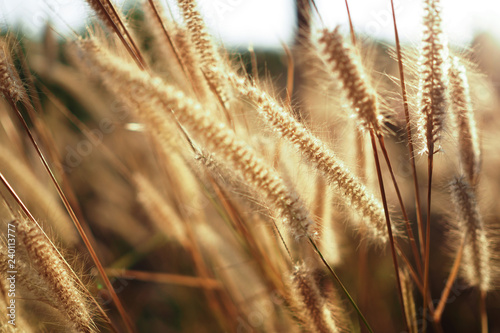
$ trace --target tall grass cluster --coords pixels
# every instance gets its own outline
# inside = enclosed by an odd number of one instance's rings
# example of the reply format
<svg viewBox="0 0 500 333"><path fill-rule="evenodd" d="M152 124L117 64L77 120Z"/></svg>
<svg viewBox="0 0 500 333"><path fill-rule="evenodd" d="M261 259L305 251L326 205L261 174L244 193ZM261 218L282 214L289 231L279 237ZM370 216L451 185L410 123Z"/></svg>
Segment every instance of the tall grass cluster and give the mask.
<svg viewBox="0 0 500 333"><path fill-rule="evenodd" d="M142 1L126 14L109 0L87 0L96 17L85 31L60 40L49 26L41 43L7 33L0 40L0 110L1 248L0 332L497 332L500 328L497 289L499 285L499 211L495 201L500 193L498 174L498 106L490 80L474 62L474 51L448 44L442 26L442 10L439 0L423 0L422 39L412 46L399 43L397 16L393 14L394 47L384 47L356 33L356 27L327 29L314 1L297 1L299 23L295 45L285 46L279 60L280 76L270 75L264 55L251 49L241 53L226 48L209 32L195 0L178 0L176 8L168 8L155 0ZM15 326L7 313L13 298L16 305ZM15 298L9 292L9 280L15 270ZM15 257L12 252L8 227L15 231ZM173 20L170 10L179 11L181 20Z"/></svg>

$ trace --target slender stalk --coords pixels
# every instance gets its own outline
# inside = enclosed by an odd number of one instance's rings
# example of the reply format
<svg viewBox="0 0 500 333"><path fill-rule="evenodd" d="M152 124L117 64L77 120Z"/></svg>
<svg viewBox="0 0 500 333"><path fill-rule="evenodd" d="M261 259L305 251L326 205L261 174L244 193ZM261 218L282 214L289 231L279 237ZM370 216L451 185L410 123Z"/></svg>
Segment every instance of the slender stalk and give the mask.
<svg viewBox="0 0 500 333"><path fill-rule="evenodd" d="M90 0L86 2L88 2L91 7L104 13L105 17L101 17L112 29L117 35L125 47L140 69L143 70L147 69L147 65L139 49L135 43L131 35L126 27L121 20L119 16L112 3L108 0ZM116 17L116 20L112 19Z"/></svg>
<svg viewBox="0 0 500 333"><path fill-rule="evenodd" d="M252 78L254 82L259 82L258 76L258 63L256 54L254 49L252 45L250 45L248 49L250 57L250 61L251 67ZM245 73L246 76L249 76L247 71L246 70L244 62L242 60L241 55L239 55L240 65ZM282 43L283 48L284 47L286 53L286 44ZM287 81L288 83L288 79L287 77Z"/></svg>
<svg viewBox="0 0 500 333"><path fill-rule="evenodd" d="M405 115L406 129L410 162L412 170L413 181L414 187L416 208L417 222L419 236L420 252L422 257L424 253L424 249L423 236L424 235L423 224L421 213L421 207L418 178L416 170L415 157L412 135L411 124L405 81L401 47L399 37L393 0L391 0L391 5L393 20L396 46L401 87L402 92L403 106Z"/></svg>
<svg viewBox="0 0 500 333"><path fill-rule="evenodd" d="M135 332L134 326L127 314L112 285L104 270L104 269L84 230L70 204L61 188L37 143L20 112L13 100L7 97L10 105L17 115L21 123L28 135L43 165L50 177L62 201L84 242L107 288L109 293L127 328L128 332Z"/></svg>
<svg viewBox="0 0 500 333"><path fill-rule="evenodd" d="M80 278L76 274L55 245L54 245L52 241L47 235L43 229L38 223L34 217L24 203L17 194L10 184L6 179L0 171L0 180L20 207L21 209L28 217L38 228L43 236L52 246L62 260L64 264L72 274L76 280L82 288L88 295L92 301L96 306L100 313L111 328L115 332L119 332L115 326L104 311L100 305L90 293L84 285ZM5 201L12 213L12 207Z"/></svg>
<svg viewBox="0 0 500 333"><path fill-rule="evenodd" d="M88 126L83 123L79 118L69 111L46 86L39 82L39 87L47 98L53 103L57 110L61 112L63 116L67 118L73 125L77 127L84 136L92 142L92 140L98 140L98 139ZM121 162L113 151L112 151L105 145L98 145L97 148L109 159L110 163L114 166L116 171L125 179L132 179L133 175L126 165Z"/></svg>
<svg viewBox="0 0 500 333"><path fill-rule="evenodd" d="M221 285L218 280L213 279L194 276L188 276L184 275L153 272L149 272L133 270L128 270L111 268L107 268L106 271L110 276L119 277L144 281L183 286L199 288L220 289Z"/></svg>
<svg viewBox="0 0 500 333"><path fill-rule="evenodd" d="M400 244L396 241L395 240L395 245L399 255L403 260L404 261L413 280L413 281L418 288L421 294L423 294L423 287L422 283L407 257L406 257L402 248Z"/></svg>
<svg viewBox="0 0 500 333"><path fill-rule="evenodd" d="M319 256L324 264L332 275L343 291L344 293L347 297L349 301L353 306L358 315L361 319L370 333L374 333L371 327L364 316L354 300L338 276L323 256L315 243L312 238L308 236L308 239L311 244L316 252Z"/></svg>
<svg viewBox="0 0 500 333"><path fill-rule="evenodd" d="M189 243L185 245L185 248L190 255L197 273L203 280L203 291L210 307L214 311L219 322L225 329L233 330L234 328L224 320L224 318L237 316L239 312L235 307L233 303L224 292L226 290L215 290L209 286L209 280L213 279L209 267L207 266L203 257L201 249L197 241L193 228L193 224L196 224L198 217L190 218L185 210L181 208L179 211L182 221L184 221L184 226ZM182 207L181 199L177 196L173 196L177 207ZM170 171L166 169L166 175L171 175ZM166 166L169 164L163 164Z"/></svg>
<svg viewBox="0 0 500 333"><path fill-rule="evenodd" d="M184 62L180 56L177 47L173 41L171 36L162 19L159 11L156 5L154 0L148 0L148 3L152 10L155 18L159 22L157 22L161 27L164 34L169 44L172 49L176 59L184 74L189 81L192 82L192 78L191 78ZM195 91L198 95L200 93ZM192 84L193 87L196 86Z"/></svg>
<svg viewBox="0 0 500 333"><path fill-rule="evenodd" d="M358 291L360 295L361 299L361 305L364 306L366 302L366 295L365 291L367 287L366 283L364 283L363 278L366 274L367 270L367 264L368 250L367 245L364 241L360 245L360 249L358 258L359 260L359 281L358 279L360 285ZM359 179L365 179L366 173L365 175L366 160L365 155L363 152L364 136L361 129L356 126L354 128L355 134L356 150L356 154L358 165L357 171ZM353 46L356 46L356 38L349 7L347 0L345 0L346 9L349 23L351 41Z"/></svg>
<svg viewBox="0 0 500 333"><path fill-rule="evenodd" d="M295 66L293 56L290 50L287 46L287 45L283 43L282 45L286 55L287 59L287 84L286 89L287 99L287 103L290 107L292 104L292 99L294 88L294 76ZM258 80L256 76L254 80Z"/></svg>
<svg viewBox="0 0 500 333"><path fill-rule="evenodd" d="M480 304L481 324L481 332L484 333L488 333L488 320L487 316L486 299L486 291L481 289L480 294Z"/></svg>
<svg viewBox="0 0 500 333"><path fill-rule="evenodd" d="M403 260L406 264L409 272L415 284L418 288L421 294L423 294L423 287L421 281L419 280L417 275L410 264L409 260L406 257L401 247L398 243L399 242L395 241L396 248L398 251L398 253ZM442 333L443 331L441 326L439 322L433 321L434 328L436 332L437 333ZM433 315L435 310L434 309L434 305L432 301L432 300L428 302L428 303L430 314L432 317Z"/></svg>
<svg viewBox="0 0 500 333"><path fill-rule="evenodd" d="M429 277L430 255L430 229L431 207L432 183L433 170L433 166L434 144L431 140L429 144L428 167L428 180L427 203L427 212L426 231L425 242L424 265L424 274L423 279L424 283L423 306L424 310L423 311L423 332L427 331L426 330L427 301L427 297L431 298L429 286Z"/></svg>
<svg viewBox="0 0 500 333"><path fill-rule="evenodd" d="M360 234L360 240L357 261L358 259L358 265L357 290L357 298L361 308L366 309L370 303L369 299L370 295L370 289L369 278L367 279L369 275L368 262L368 246L366 240L362 239L366 236Z"/></svg>
<svg viewBox="0 0 500 333"><path fill-rule="evenodd" d="M386 148L383 136L379 134L378 137L380 146L390 173L393 185L397 194L398 200L400 205L404 220L406 226L409 239L412 249L418 271L421 277L423 276L421 259L410 223L409 219L399 188Z"/></svg>
<svg viewBox="0 0 500 333"><path fill-rule="evenodd" d="M350 30L350 34L352 43L354 46L356 43L356 39L355 35L352 21L350 13L349 5L347 0L345 0L345 3L348 17Z"/></svg>
<svg viewBox="0 0 500 333"><path fill-rule="evenodd" d="M207 75L207 72L206 72L202 70L202 73L211 91L214 95L219 103L219 104L223 111L227 122L231 128L233 132L237 133L236 132L234 120L229 111L229 110L220 93L217 92L217 86L211 81Z"/></svg>
<svg viewBox="0 0 500 333"><path fill-rule="evenodd" d="M415 284L418 288L421 294L423 295L423 286L416 273L411 266L410 267L409 261L405 256L403 251L399 244L396 241L395 244L399 254L406 264L410 274ZM433 322L434 328L436 333L442 333L443 331L440 322L434 321ZM435 312L434 305L431 299L428 301L429 311L431 316L434 316L434 310Z"/></svg>
<svg viewBox="0 0 500 333"><path fill-rule="evenodd" d="M138 60L138 64L140 68L144 70L148 69L148 67L142 55L140 50L132 37L131 33L129 31L125 25L121 20L119 15L114 6L110 0L104 0L104 2L107 2L111 11L112 12L107 15L111 14L113 17L113 15L118 18L119 24L123 30L130 44L132 49L134 52L135 56Z"/></svg>
<svg viewBox="0 0 500 333"><path fill-rule="evenodd" d="M41 120L36 111L37 109L41 112L43 108L36 89L33 76L30 71L26 62L25 55L21 48L17 47L17 55L24 73L26 77L30 96L33 101L33 106L27 99L21 102L28 112L29 118L33 124L35 135L39 136L41 146L46 148L49 157L55 165L55 170L60 178L63 190L67 197L69 202L73 209L87 235L92 246L95 247L97 243L87 221L84 217L79 203L66 174L59 160L58 154L55 148L56 146L54 138L45 123ZM50 91L43 86L45 95L53 96ZM64 107L61 102L59 104L63 109ZM88 131L92 136L92 131ZM83 130L82 133L87 134ZM71 115L75 118L78 117Z"/></svg>
<svg viewBox="0 0 500 333"><path fill-rule="evenodd" d="M452 286L458 274L461 261L464 250L465 245L466 235L462 239L462 241L456 256L451 270L444 288L442 292L440 300L436 309L433 316L435 322L440 322L442 315L444 309Z"/></svg>
<svg viewBox="0 0 500 333"><path fill-rule="evenodd" d="M402 291L401 280L399 274L399 270L395 247L390 218L383 180L381 171L380 162L378 156L377 148L375 138L375 131L372 129L370 132L371 140L375 161L376 166L379 185L383 203L387 226L389 236L389 240L393 262L395 270L398 289L399 299L406 328L409 332L409 325L408 325L406 313Z"/></svg>

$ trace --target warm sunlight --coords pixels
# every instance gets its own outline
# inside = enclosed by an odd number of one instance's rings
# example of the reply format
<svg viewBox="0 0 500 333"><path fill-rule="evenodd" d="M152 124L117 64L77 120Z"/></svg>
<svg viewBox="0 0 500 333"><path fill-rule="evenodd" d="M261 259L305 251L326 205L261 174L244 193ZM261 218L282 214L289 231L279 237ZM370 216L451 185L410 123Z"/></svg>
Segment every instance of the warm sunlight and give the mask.
<svg viewBox="0 0 500 333"><path fill-rule="evenodd" d="M200 7L208 25L216 36L220 36L224 42L234 46L246 47L250 42L257 46L278 48L282 41L288 41L292 35L292 28L295 23L292 0L201 0ZM70 27L75 29L82 28L86 18L90 11L84 1L60 0L26 0L14 1L0 0L0 23L3 28L13 23L20 23L28 33L36 34L41 31L47 19L53 22L58 32L67 33ZM442 4L444 9L443 13L444 29L448 34L450 41L461 44L470 42L476 34L486 32L500 39L500 2L489 0L443 0ZM392 41L393 37L392 23L390 13L390 0L356 0L349 2L352 16L356 30L373 38L379 38ZM395 0L395 4L401 36L403 40L414 42L419 38L421 23L421 3L416 0ZM323 20L328 26L347 25L347 18L344 0L316 0L317 5L322 15ZM178 15L174 0L162 0L163 4L169 3L174 16ZM117 3L129 3L134 6L134 1L122 1ZM256 20L259 24L255 25Z"/></svg>
<svg viewBox="0 0 500 333"><path fill-rule="evenodd" d="M395 15L388 0L0 0L0 332L101 333L444 333L500 333L500 148L500 6L497 0L395 0Z"/></svg>

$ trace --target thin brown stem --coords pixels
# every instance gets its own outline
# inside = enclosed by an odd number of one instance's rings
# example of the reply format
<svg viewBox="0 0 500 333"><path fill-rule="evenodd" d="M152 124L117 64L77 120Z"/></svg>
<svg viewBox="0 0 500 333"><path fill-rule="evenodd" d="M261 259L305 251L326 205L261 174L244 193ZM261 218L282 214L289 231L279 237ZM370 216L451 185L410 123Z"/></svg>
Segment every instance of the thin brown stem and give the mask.
<svg viewBox="0 0 500 333"><path fill-rule="evenodd" d="M403 103L403 106L405 114L406 129L407 135L410 164L411 164L414 188L416 208L417 222L419 236L420 252L422 257L424 253L423 234L424 236L423 223L421 213L420 193L415 161L415 156L412 135L411 123L409 111L409 107L405 82L404 71L401 48L398 31L393 0L391 0L391 4L394 27L396 48L397 52L398 63Z"/></svg>
<svg viewBox="0 0 500 333"><path fill-rule="evenodd" d="M339 285L350 302L363 322L370 333L374 333L371 327L368 323L365 317L348 291L338 276L330 265L321 253L316 244L313 240L312 238L308 237L308 239L310 243L313 247L316 252L319 256L323 263Z"/></svg>
<svg viewBox="0 0 500 333"><path fill-rule="evenodd" d="M348 2L349 1L345 0L345 3L348 17L350 30L350 34L352 43L354 46L356 43L356 39L354 30L349 7Z"/></svg>
<svg viewBox="0 0 500 333"><path fill-rule="evenodd" d="M440 322L442 315L444 309L452 286L457 276L459 269L465 245L466 234L463 238L456 256L451 270L444 288L442 292L440 300L436 309L434 313L434 321Z"/></svg>
<svg viewBox="0 0 500 333"><path fill-rule="evenodd" d="M132 57L140 69L143 70L147 68L147 66L138 48L124 24L120 20L117 12L112 4L109 0L89 0L89 5L93 3L98 6L101 11L105 14L107 22L111 27L112 29L117 35L128 52ZM110 8L111 12L108 11L104 3ZM118 18L118 23L112 18L114 17ZM124 32L125 34L121 33Z"/></svg>
<svg viewBox="0 0 500 333"><path fill-rule="evenodd" d="M295 66L293 56L290 50L287 46L287 45L283 43L282 45L286 55L287 59L287 86L286 90L287 96L287 106L291 106L294 87L294 76Z"/></svg>
<svg viewBox="0 0 500 333"><path fill-rule="evenodd" d="M7 98L10 105L17 115L40 159L43 165L50 177L60 197L74 224L82 238L104 282L116 307L120 314L129 332L135 332L134 326L127 314L112 285L104 270L104 269L84 230L70 204L43 154L17 106L12 99Z"/></svg>
<svg viewBox="0 0 500 333"><path fill-rule="evenodd" d="M481 326L481 332L484 333L488 333L489 329L488 328L488 320L487 316L486 299L486 291L481 289L480 294L480 306Z"/></svg>
<svg viewBox="0 0 500 333"><path fill-rule="evenodd" d="M385 144L383 136L379 134L378 137L380 146L390 173L393 185L397 194L398 199L403 216L409 239L410 243L413 253L418 271L421 277L423 276L421 259L410 223L408 216L402 197L390 160Z"/></svg>
<svg viewBox="0 0 500 333"><path fill-rule="evenodd" d="M223 99L221 95L217 90L217 88L211 80L207 77L207 73L206 72L202 70L202 73L209 87L212 92L216 97L219 104L223 111L226 118L227 123L228 123L232 130L232 131L236 133L235 123L233 118L227 107L227 106Z"/></svg>
<svg viewBox="0 0 500 333"><path fill-rule="evenodd" d="M421 281L419 280L417 275L415 271L414 271L400 246L396 241L395 244L399 254L406 264L413 281L419 290L422 295L423 293L423 287ZM434 328L436 333L442 333L443 331L440 322L434 321L433 322ZM429 299L428 303L430 314L430 316L433 316L435 311L433 301Z"/></svg>
<svg viewBox="0 0 500 333"><path fill-rule="evenodd" d="M367 277L369 276L368 263L368 247L366 242L361 234L361 241L360 239L358 258L357 257L358 263L357 292L357 297L360 307L366 310L370 303L370 292L369 294L370 288Z"/></svg>
<svg viewBox="0 0 500 333"><path fill-rule="evenodd" d="M403 260L406 264L413 281L422 295L423 295L423 286L416 273L411 266L410 267L409 261L404 254L403 250L397 242L395 242L395 244L399 254ZM436 333L442 333L443 331L441 326L439 322L435 321L433 321L434 328ZM434 306L432 300L429 300L428 303L430 314L432 316L434 316L434 310L435 312Z"/></svg>
<svg viewBox="0 0 500 333"><path fill-rule="evenodd" d="M404 252L400 244L396 241L395 240L395 245L399 255L402 258L406 265L413 281L419 290L422 295L423 293L423 286L419 277L413 268L410 262L404 253Z"/></svg>
<svg viewBox="0 0 500 333"><path fill-rule="evenodd" d="M169 45L172 49L177 61L179 65L183 71L184 75L190 80L192 79L189 76L189 72L186 68L186 67L179 54L179 52L175 44L172 39L170 34L163 21L154 0L148 0L148 2L153 12L154 16L157 21L157 22L161 27L164 34L169 44Z"/></svg>
<svg viewBox="0 0 500 333"><path fill-rule="evenodd" d="M424 264L424 278L423 276L424 283L423 306L424 310L423 311L423 332L426 332L426 326L427 304L427 298L432 299L430 294L429 281L430 252L430 230L431 208L432 183L433 169L433 164L434 146L433 141L430 141L429 147L428 164L428 179L427 202L427 214L425 243Z"/></svg>
<svg viewBox="0 0 500 333"><path fill-rule="evenodd" d="M250 45L249 50L251 67L252 77L253 82L259 82L258 65L257 57L254 49L252 45L251 47ZM240 54L240 60L241 66L245 73L245 76L249 76L244 66Z"/></svg>
<svg viewBox="0 0 500 333"><path fill-rule="evenodd" d="M402 291L401 280L399 274L399 270L395 247L390 218L384 185L381 170L377 149L375 138L375 133L373 129L371 129L370 133L375 162L376 166L379 185L383 203L386 220L390 246L396 277L398 289L400 303L406 329L409 331L409 326L407 320L406 312L404 302Z"/></svg>
<svg viewBox="0 0 500 333"><path fill-rule="evenodd" d="M23 100L22 104L28 113L28 116L34 126L35 135L38 135L42 147L44 147L49 157L55 165L55 171L62 181L60 183L67 198L76 215L87 235L91 244L95 248L97 244L89 225L84 217L76 195L73 190L63 167L59 159L54 138L46 125L40 118L36 110L41 113L43 110L34 82L33 76L29 70L23 51L18 47L18 59L20 60L21 66L26 77L30 96L33 101L33 105L27 100ZM53 96L50 91L43 86L45 95ZM61 102L59 104L63 109L64 107ZM92 136L92 131L88 131ZM84 130L82 133L87 134ZM72 116L77 119L74 115Z"/></svg>
<svg viewBox="0 0 500 333"><path fill-rule="evenodd" d="M96 306L98 310L105 320L110 326L114 332L119 332L115 326L104 311L100 305L90 293L81 280L77 275L57 248L50 239L34 217L21 199L0 171L0 180L11 195L17 203L21 209L26 215L37 227L40 231L43 236L47 241L53 248L64 264L84 291ZM12 208L2 195L10 210L13 212Z"/></svg>
<svg viewBox="0 0 500 333"><path fill-rule="evenodd" d="M221 288L220 282L214 279L191 276L154 272L149 272L133 270L128 270L111 268L107 268L106 271L110 276L119 277L144 281L166 284L170 284L182 286L200 288L217 289Z"/></svg>
<svg viewBox="0 0 500 333"><path fill-rule="evenodd" d="M39 83L39 87L47 98L53 103L57 110L61 112L71 123L77 127L84 136L92 142L96 141L98 139L88 126L84 124L81 120L67 109L62 102L58 100L56 96L44 85L41 83ZM120 161L113 151L112 151L105 145L98 145L97 147L110 161L116 169L117 172L125 179L133 179L132 173L127 167L127 166Z"/></svg>

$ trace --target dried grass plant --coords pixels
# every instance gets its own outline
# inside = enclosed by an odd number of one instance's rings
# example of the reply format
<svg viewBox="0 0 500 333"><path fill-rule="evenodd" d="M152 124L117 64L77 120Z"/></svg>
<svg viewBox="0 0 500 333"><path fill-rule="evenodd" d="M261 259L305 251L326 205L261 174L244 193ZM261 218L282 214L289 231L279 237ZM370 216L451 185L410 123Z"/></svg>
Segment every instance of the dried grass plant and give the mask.
<svg viewBox="0 0 500 333"><path fill-rule="evenodd" d="M439 0L423 0L422 39L418 47L401 45L393 7L394 50L360 38L352 22L348 30L326 28L314 1L297 1L298 29L295 44L278 55L252 49L241 53L226 48L210 34L196 0L177 0L179 20L172 19L171 9L154 0L143 1L127 13L109 0L86 1L96 15L85 31L59 40L49 26L41 43L9 33L0 37L0 161L2 236L0 243L0 332L497 332L500 328L498 309L499 266L498 229L500 213L494 199L499 193L497 140L498 105L490 79L473 60L481 57L448 44L442 26L442 9ZM12 298L16 303L16 326L6 315ZM15 232L15 266L11 266L13 258L9 227ZM12 269L16 276L15 298L10 294ZM276 79L273 70L285 73Z"/></svg>

